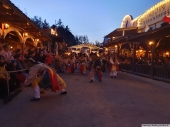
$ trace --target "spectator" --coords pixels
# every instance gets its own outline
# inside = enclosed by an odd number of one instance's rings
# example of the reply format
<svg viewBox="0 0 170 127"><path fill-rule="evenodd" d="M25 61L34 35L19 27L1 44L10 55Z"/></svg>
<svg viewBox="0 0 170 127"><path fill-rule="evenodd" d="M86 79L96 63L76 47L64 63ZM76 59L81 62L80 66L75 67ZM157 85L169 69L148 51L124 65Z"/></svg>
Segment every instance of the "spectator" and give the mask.
<svg viewBox="0 0 170 127"><path fill-rule="evenodd" d="M3 72L6 72L6 65L4 57L1 55L0 56L0 84L1 82L0 87L0 96L1 98L5 98L8 94L7 83L7 77L6 73Z"/></svg>
<svg viewBox="0 0 170 127"><path fill-rule="evenodd" d="M46 58L45 63L49 66L51 66L53 61L53 55L52 57L51 52L49 52L46 54Z"/></svg>
<svg viewBox="0 0 170 127"><path fill-rule="evenodd" d="M37 61L44 63L45 63L46 57L44 53L43 52L42 50L39 55L39 59L38 57L39 60Z"/></svg>
<svg viewBox="0 0 170 127"><path fill-rule="evenodd" d="M17 72L12 72L11 74L10 72L10 77L9 84L10 88L9 86L10 90L10 92L15 91L13 90L19 86L19 82L17 78ZM7 71L16 71L16 68L17 64L16 60L11 60L10 64L8 64L7 69Z"/></svg>
<svg viewBox="0 0 170 127"><path fill-rule="evenodd" d="M4 44L3 46L3 50L0 52L0 56L1 54L4 58L6 63L7 61L8 63L12 60L14 59L12 55L12 51L11 53L10 48L8 44Z"/></svg>

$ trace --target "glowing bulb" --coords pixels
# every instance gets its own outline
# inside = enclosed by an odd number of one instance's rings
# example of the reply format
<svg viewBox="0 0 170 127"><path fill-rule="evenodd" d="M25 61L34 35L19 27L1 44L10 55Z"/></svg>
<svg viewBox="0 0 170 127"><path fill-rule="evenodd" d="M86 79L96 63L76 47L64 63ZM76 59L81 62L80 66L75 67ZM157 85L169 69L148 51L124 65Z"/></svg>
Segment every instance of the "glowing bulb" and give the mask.
<svg viewBox="0 0 170 127"><path fill-rule="evenodd" d="M149 45L155 44L151 41L150 40Z"/></svg>
<svg viewBox="0 0 170 127"><path fill-rule="evenodd" d="M4 26L6 30L7 29L9 28L9 24L6 23Z"/></svg>

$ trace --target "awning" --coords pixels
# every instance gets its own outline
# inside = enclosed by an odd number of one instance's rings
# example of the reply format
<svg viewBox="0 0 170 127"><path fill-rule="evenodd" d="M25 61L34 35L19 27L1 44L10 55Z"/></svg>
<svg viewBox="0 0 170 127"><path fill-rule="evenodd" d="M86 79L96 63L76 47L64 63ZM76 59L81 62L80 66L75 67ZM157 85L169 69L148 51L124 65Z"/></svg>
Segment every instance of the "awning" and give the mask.
<svg viewBox="0 0 170 127"><path fill-rule="evenodd" d="M51 42L51 38L40 28L28 17L19 9L9 0L1 0L0 3L0 23L6 23L11 24L16 28L22 33L26 32L31 35L35 38L40 39L42 41L47 41Z"/></svg>

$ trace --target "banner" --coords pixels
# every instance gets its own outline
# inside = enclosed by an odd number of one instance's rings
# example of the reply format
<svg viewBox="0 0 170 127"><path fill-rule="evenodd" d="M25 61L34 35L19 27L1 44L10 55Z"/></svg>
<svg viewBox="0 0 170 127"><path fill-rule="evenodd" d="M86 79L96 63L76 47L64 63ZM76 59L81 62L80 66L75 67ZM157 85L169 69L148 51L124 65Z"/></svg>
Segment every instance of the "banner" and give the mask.
<svg viewBox="0 0 170 127"><path fill-rule="evenodd" d="M168 22L169 24L170 20L170 16L165 16L163 19L164 22Z"/></svg>

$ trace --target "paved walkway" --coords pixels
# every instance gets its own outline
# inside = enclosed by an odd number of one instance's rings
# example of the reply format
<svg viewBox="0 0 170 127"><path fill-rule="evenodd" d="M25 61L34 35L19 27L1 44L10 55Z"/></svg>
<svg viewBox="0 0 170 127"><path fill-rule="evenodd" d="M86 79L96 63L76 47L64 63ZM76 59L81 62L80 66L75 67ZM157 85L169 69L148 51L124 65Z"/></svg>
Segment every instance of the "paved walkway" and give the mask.
<svg viewBox="0 0 170 127"><path fill-rule="evenodd" d="M108 73L103 73L103 82L98 82L96 81L92 83L88 82L87 76L83 76L77 73L73 75L61 74L61 77L66 81L68 94L66 95L60 95L59 92L55 93L48 92L47 94L43 96L39 102L32 102L28 101L33 97L33 90L30 88L28 88L23 91L10 102L6 105L0 104L0 126L3 127L141 127L141 124L170 124L170 84L165 83L141 77L125 73L120 73L116 79L111 79Z"/></svg>

